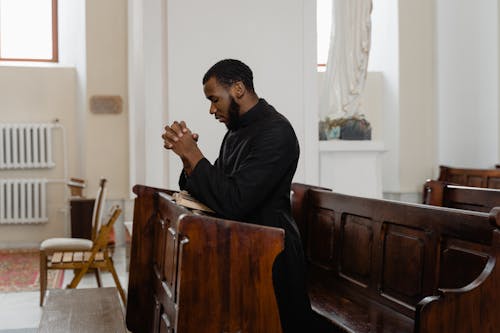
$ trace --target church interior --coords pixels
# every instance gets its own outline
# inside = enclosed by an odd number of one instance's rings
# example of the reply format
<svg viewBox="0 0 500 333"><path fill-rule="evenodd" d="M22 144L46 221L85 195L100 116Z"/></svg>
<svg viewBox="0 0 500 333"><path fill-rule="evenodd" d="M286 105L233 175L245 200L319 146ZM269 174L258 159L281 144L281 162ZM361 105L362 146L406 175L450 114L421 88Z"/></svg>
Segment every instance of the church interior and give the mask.
<svg viewBox="0 0 500 333"><path fill-rule="evenodd" d="M48 296L54 289L53 276L61 276L57 289L72 283L82 266L54 265L54 254L38 259L49 239L87 239L86 248L72 246L70 251L96 251L113 260L100 268L89 266L75 290L96 288L97 271L102 270L102 289L123 287L124 295L112 294L121 332L198 332L183 311L206 313L206 332L281 332L275 301L265 302L272 287L269 275L282 235L276 230L258 230L244 223L231 225L174 209L169 196L177 190L182 161L163 147L162 133L166 124L183 120L199 134L198 145L210 162L216 159L227 127L211 118L201 79L209 67L221 59L240 59L252 68L256 92L289 120L299 141L300 156L291 191L292 214L300 232L311 277L310 294L315 323L310 332L494 332L500 323L489 307L499 298L500 271L500 169L500 4L494 0L352 0L276 0L272 1L114 0L43 0L50 7L51 59L5 56L2 40L7 41L9 3L18 0L0 0L0 256L11 251L37 250L36 267L62 268L64 275L49 273ZM0 333L50 332L58 325L45 323L50 296L42 307L39 289L14 291L0 288ZM209 290L184 282L206 272L206 286L220 286ZM100 229L91 223L100 219L111 223L98 243ZM209 249L196 247L187 235L214 245ZM262 263L261 269L247 281L246 271L254 273L250 260ZM224 246L229 246L250 259L237 261ZM213 241L222 231L229 241L223 244ZM103 333L115 330L107 324L99 324ZM42 270L35 283L43 283L47 275ZM21 18L34 0L26 0ZM248 250L259 238L259 251ZM196 229L209 219L211 228ZM106 180L104 200L97 199L104 191L102 178ZM115 221L107 212L118 209ZM222 302L212 295L225 292ZM346 129L350 120L355 134ZM206 295L201 303L192 301Z"/></svg>

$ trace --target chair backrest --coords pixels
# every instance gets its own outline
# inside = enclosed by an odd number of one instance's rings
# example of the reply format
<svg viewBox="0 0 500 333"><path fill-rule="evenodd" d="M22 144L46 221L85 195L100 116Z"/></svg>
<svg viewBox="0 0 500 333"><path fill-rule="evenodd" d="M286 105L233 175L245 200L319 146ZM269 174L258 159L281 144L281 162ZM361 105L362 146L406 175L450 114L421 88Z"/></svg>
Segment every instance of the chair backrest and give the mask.
<svg viewBox="0 0 500 333"><path fill-rule="evenodd" d="M92 217L92 229L91 238L94 242L97 234L100 229L101 225L102 213L105 205L106 191L107 193L106 184L107 180L105 178L101 178L94 205Z"/></svg>

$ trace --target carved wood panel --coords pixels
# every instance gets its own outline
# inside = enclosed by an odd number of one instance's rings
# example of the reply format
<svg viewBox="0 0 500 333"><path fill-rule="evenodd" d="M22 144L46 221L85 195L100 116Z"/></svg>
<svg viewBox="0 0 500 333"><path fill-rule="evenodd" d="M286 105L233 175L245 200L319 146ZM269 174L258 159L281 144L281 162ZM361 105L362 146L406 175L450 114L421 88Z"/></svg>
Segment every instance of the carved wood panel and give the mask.
<svg viewBox="0 0 500 333"><path fill-rule="evenodd" d="M424 231L403 226L391 224L387 223L384 228L383 243L383 259L380 285L383 296L405 301L410 306L415 306L425 293L424 279L429 266L427 261L431 258L426 258L426 247L429 247L428 241Z"/></svg>
<svg viewBox="0 0 500 333"><path fill-rule="evenodd" d="M483 183L483 177L478 176L474 176L470 175L472 176L468 176L467 181L467 186L478 187L484 187L487 185Z"/></svg>
<svg viewBox="0 0 500 333"><path fill-rule="evenodd" d="M171 323L167 315L165 314L164 313L161 317L160 322L160 333L173 333L174 331L172 327Z"/></svg>
<svg viewBox="0 0 500 333"><path fill-rule="evenodd" d="M168 227L165 233L165 247L164 270L165 284L168 291L169 297L174 301L176 300L175 289L176 291L175 285L176 281L175 277L177 260L177 234L176 230L172 227Z"/></svg>
<svg viewBox="0 0 500 333"><path fill-rule="evenodd" d="M371 219L350 214L344 214L341 221L340 236L340 265L339 272L342 276L347 278L356 283L361 285L366 288L369 283L371 273L372 261L373 237L373 222Z"/></svg>
<svg viewBox="0 0 500 333"><path fill-rule="evenodd" d="M328 269L334 269L332 265L334 252L334 229L335 219L334 212L327 210L319 210L311 215L312 220L310 221L309 228L309 253L308 253L310 261L315 264Z"/></svg>
<svg viewBox="0 0 500 333"><path fill-rule="evenodd" d="M163 270L164 265L165 247L165 232L166 234L165 221L161 219L154 223L154 242L153 246L154 252L153 263L153 267L155 275L155 278L160 280L160 281L164 280L164 268Z"/></svg>
<svg viewBox="0 0 500 333"><path fill-rule="evenodd" d="M488 182L487 187L490 188L496 189L500 189L500 178L496 177L489 177L487 181Z"/></svg>

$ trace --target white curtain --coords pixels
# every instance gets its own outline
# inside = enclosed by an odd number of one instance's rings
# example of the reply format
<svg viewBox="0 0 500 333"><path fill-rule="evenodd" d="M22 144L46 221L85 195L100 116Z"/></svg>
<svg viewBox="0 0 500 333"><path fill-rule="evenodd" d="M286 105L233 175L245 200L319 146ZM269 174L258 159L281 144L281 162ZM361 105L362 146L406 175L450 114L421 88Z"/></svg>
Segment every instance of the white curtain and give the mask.
<svg viewBox="0 0 500 333"><path fill-rule="evenodd" d="M332 11L333 11L330 43L325 80L322 95L322 114L328 114L330 119L345 118L359 115L363 113L360 97L363 91L366 79L371 37L371 16L372 0L333 0Z"/></svg>

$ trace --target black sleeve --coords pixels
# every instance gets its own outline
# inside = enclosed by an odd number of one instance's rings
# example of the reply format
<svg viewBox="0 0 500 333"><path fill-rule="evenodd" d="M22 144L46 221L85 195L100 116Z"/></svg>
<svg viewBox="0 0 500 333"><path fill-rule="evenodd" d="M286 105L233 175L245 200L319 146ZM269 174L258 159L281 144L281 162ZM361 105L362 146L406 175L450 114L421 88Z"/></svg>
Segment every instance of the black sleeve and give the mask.
<svg viewBox="0 0 500 333"><path fill-rule="evenodd" d="M288 126L277 126L273 128L268 128L252 138L249 153L238 161L238 168L230 175L224 174L221 168L211 165L209 161L204 159L199 162L191 174L186 180L185 185L190 193L222 216L232 219L242 219L260 206L263 200L267 198L274 188L288 173L298 158L298 145L292 128Z"/></svg>
<svg viewBox="0 0 500 333"><path fill-rule="evenodd" d="M185 169L183 169L180 174L178 183L180 190L187 190L187 186L188 176L184 170ZM216 160L214 164L215 167L217 167L217 164L218 160Z"/></svg>
<svg viewBox="0 0 500 333"><path fill-rule="evenodd" d="M186 188L187 176L184 170L182 170L180 175L178 183L181 190L185 190Z"/></svg>

